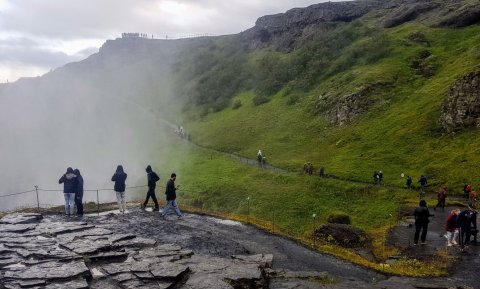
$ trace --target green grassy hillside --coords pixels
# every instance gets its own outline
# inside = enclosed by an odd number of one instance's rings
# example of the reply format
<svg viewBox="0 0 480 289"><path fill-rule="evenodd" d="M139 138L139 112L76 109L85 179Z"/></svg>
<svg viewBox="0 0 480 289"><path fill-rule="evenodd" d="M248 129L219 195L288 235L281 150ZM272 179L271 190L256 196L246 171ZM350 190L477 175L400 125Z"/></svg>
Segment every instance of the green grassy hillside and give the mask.
<svg viewBox="0 0 480 289"><path fill-rule="evenodd" d="M462 29L451 29L431 28L418 24L408 24L390 29L375 29L375 39L367 33L356 38L342 49L342 53L329 64L328 72L319 72L314 86L306 91L291 88L293 82L287 82L266 104L254 105L261 92L255 88L237 94L232 101L238 108L228 108L187 124L194 141L202 145L224 151L233 152L253 158L260 147L266 154L269 162L280 167L300 170L306 161L325 166L327 172L350 179L369 181L374 170L382 170L387 184L403 185L405 181L399 174L411 175L416 182L421 173L428 175L434 190L441 183L446 183L450 191L461 192L464 180L471 182L477 187L480 176L475 164L480 161L477 144L480 139L480 132L475 128L456 134L445 134L438 123L443 99L450 86L460 77L478 68L480 63L480 27L476 26ZM329 105L318 101L319 95L342 96L372 85L377 85L372 95L373 105L349 125L337 126L330 124L324 112L329 109ZM382 56L368 61L369 53L365 46L373 41L382 41ZM275 53L279 59L298 59L311 48L282 54ZM429 55L418 68L414 63L426 50ZM429 45L412 40L412 35L420 35L428 41ZM250 53L249 57L253 63L266 52ZM423 76L419 69L433 69L433 75Z"/></svg>

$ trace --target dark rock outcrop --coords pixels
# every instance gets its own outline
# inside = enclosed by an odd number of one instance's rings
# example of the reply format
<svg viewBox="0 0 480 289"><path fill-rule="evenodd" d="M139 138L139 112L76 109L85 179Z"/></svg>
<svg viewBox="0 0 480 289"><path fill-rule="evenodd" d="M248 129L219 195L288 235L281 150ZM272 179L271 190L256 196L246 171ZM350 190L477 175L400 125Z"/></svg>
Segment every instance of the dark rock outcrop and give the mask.
<svg viewBox="0 0 480 289"><path fill-rule="evenodd" d="M330 2L317 4L304 8L296 8L280 14L265 16L258 19L254 27L240 34L248 43L249 49L259 49L267 47L273 47L279 50L287 51L292 49L304 39L316 33L320 33L325 30L328 30L331 24L350 22L361 17L370 11L375 7L371 1L353 1L351 2Z"/></svg>
<svg viewBox="0 0 480 289"><path fill-rule="evenodd" d="M416 19L421 15L426 13L438 7L440 5L434 2L428 1L423 1L423 4L420 0L420 3L405 3L404 5L400 6L388 15L384 21L383 26L386 28L391 28Z"/></svg>
<svg viewBox="0 0 480 289"><path fill-rule="evenodd" d="M444 101L442 111L439 122L447 132L457 131L465 128L474 127L480 127L480 70L466 75L457 81L450 89Z"/></svg>
<svg viewBox="0 0 480 289"><path fill-rule="evenodd" d="M333 109L327 114L331 124L341 126L349 124L360 114L368 110L368 109L373 103L369 97L370 89L364 89L359 92L355 93L345 96L339 100Z"/></svg>
<svg viewBox="0 0 480 289"><path fill-rule="evenodd" d="M315 230L313 234L314 237L325 241L337 244L343 247L349 248L356 247L364 247L368 244L369 240L368 236L366 232L358 228L354 227L350 225L342 224L326 224Z"/></svg>
<svg viewBox="0 0 480 289"><path fill-rule="evenodd" d="M480 22L480 8L478 4L476 5L469 5L460 9L461 10L456 10L452 12L442 20L440 21L439 26L445 27L458 28L464 27L476 24Z"/></svg>

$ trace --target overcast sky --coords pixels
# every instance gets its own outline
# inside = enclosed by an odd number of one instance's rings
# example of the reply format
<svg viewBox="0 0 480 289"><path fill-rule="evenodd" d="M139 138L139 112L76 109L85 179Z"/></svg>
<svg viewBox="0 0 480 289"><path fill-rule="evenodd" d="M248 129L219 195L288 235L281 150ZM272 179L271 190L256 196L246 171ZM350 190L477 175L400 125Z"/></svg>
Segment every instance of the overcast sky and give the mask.
<svg viewBox="0 0 480 289"><path fill-rule="evenodd" d="M237 33L253 26L257 18L266 15L284 12L295 7L303 7L326 1L322 0L280 0L272 1L250 0L84 0L0 0L0 82L13 81L23 76L38 76L52 69L73 61L78 61L98 51L99 47L108 39L113 39L120 36L122 32L140 32L160 38L168 37L181 37L186 35L207 33L216 35Z"/></svg>

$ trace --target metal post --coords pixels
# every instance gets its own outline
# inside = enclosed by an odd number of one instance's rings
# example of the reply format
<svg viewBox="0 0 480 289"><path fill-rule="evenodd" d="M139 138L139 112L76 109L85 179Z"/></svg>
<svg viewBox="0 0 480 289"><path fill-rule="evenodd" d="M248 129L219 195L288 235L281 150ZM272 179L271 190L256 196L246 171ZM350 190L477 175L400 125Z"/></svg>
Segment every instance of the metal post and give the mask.
<svg viewBox="0 0 480 289"><path fill-rule="evenodd" d="M100 191L96 190L97 196L97 215L99 215L99 192Z"/></svg>
<svg viewBox="0 0 480 289"><path fill-rule="evenodd" d="M250 197L247 197L247 223L249 223L250 207Z"/></svg>
<svg viewBox="0 0 480 289"><path fill-rule="evenodd" d="M273 227L272 229L272 233L275 234L275 210L273 210L272 227Z"/></svg>
<svg viewBox="0 0 480 289"><path fill-rule="evenodd" d="M39 186L35 185L35 188L37 200L37 209L39 213L40 211L39 198L38 191L38 187Z"/></svg>
<svg viewBox="0 0 480 289"><path fill-rule="evenodd" d="M312 215L313 219L313 230L312 234L313 240L314 250L316 247L316 240L315 235L316 219L316 215L315 213Z"/></svg>

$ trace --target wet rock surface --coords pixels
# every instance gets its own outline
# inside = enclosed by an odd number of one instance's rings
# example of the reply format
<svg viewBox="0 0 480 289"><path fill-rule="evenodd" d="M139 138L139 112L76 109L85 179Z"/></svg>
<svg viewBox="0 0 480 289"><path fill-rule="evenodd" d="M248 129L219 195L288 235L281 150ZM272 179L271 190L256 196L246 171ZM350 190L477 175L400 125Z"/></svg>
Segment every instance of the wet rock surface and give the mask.
<svg viewBox="0 0 480 289"><path fill-rule="evenodd" d="M36 219L36 223L18 224L23 230L12 230L10 223L0 223L0 288L222 288L417 288L419 284L428 288L447 288L448 279L431 280L403 278L391 278L309 250L289 240L271 235L240 223L208 217L185 214L183 220L161 219L159 213L133 210L127 215L109 214L101 216L87 216L80 221L57 215L49 215ZM14 218L8 215L6 220ZM458 279L454 284L460 284Z"/></svg>

